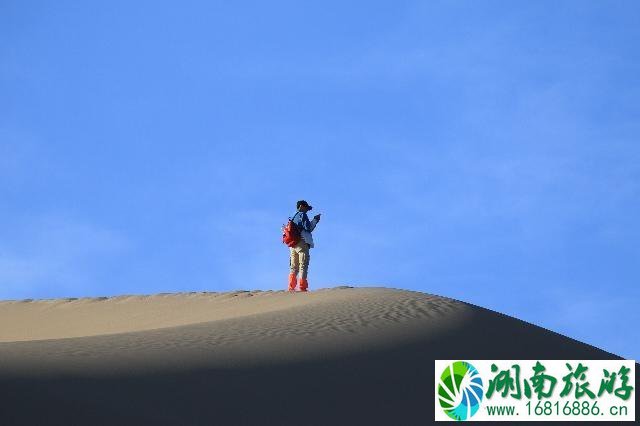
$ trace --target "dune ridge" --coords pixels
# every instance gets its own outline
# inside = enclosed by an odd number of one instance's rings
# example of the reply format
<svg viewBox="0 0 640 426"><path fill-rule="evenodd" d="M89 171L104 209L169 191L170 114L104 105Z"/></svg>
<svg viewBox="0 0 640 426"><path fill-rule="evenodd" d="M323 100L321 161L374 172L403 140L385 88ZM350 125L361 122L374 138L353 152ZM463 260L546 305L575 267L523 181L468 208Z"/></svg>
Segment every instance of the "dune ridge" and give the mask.
<svg viewBox="0 0 640 426"><path fill-rule="evenodd" d="M190 294L120 297L103 300L56 301L0 304L0 317L34 315L18 328L15 321L4 321L0 331L0 357L16 371L44 374L63 371L107 373L123 370L176 369L207 365L248 365L267 362L289 362L295 359L315 357L341 356L348 352L368 350L429 333L436 334L463 320L467 306L461 302L428 294L383 288L352 288L345 287L305 293L273 292L232 292L213 294ZM110 322L111 317L118 315L118 320Z"/></svg>
<svg viewBox="0 0 640 426"><path fill-rule="evenodd" d="M405 296L383 288L355 288L344 286L331 289L322 289L306 293L268 290L217 292L164 293L152 295L127 295L123 296L52 299L17 301L0 301L0 342L31 341L94 336L152 330L239 318L298 308L311 305L327 307L326 318L332 315L349 316L344 310L357 305L351 316L355 326L381 321L395 321L440 316L465 306L460 302L438 296L407 292Z"/></svg>

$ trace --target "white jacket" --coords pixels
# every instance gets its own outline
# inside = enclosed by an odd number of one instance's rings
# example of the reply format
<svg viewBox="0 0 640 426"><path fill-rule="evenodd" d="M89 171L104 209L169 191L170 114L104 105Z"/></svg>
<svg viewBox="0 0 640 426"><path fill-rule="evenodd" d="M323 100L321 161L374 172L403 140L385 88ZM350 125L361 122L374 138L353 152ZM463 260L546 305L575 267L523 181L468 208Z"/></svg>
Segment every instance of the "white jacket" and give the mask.
<svg viewBox="0 0 640 426"><path fill-rule="evenodd" d="M291 220L297 225L301 232L301 236L304 241L310 245L310 249L314 247L312 233L315 227L318 222L318 220L314 218L314 219L310 221L306 213L298 211Z"/></svg>

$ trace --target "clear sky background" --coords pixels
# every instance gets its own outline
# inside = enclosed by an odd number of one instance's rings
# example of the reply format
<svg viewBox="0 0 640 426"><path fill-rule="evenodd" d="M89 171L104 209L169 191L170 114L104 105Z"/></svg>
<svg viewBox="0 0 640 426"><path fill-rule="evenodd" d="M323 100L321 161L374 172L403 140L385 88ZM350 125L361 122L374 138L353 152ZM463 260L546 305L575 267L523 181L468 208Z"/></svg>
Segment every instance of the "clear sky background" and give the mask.
<svg viewBox="0 0 640 426"><path fill-rule="evenodd" d="M639 359L640 286L640 3L633 1L510 1L266 2L50 1L0 0L0 299L96 296L164 292L286 288L289 250L281 243L281 226L294 212L297 199L307 199L323 217L314 234L309 280L311 289L338 285L399 287L452 297L514 316L629 358Z"/></svg>

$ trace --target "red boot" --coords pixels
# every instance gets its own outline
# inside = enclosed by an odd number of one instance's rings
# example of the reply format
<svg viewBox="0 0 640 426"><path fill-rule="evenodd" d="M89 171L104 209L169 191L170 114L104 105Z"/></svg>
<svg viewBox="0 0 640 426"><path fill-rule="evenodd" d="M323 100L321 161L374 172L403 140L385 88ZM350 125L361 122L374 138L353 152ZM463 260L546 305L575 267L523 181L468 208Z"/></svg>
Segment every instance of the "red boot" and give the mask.
<svg viewBox="0 0 640 426"><path fill-rule="evenodd" d="M288 290L292 292L295 291L296 285L296 274L290 273L289 275L289 279Z"/></svg>
<svg viewBox="0 0 640 426"><path fill-rule="evenodd" d="M299 284L300 288L300 291L305 292L307 291L308 286L308 282L306 278L300 278Z"/></svg>

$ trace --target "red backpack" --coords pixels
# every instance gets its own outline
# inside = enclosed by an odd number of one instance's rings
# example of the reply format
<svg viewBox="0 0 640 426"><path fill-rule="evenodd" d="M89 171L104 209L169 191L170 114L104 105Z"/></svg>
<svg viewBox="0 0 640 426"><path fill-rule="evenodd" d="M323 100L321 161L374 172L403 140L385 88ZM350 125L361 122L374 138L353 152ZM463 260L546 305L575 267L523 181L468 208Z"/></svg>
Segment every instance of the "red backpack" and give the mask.
<svg viewBox="0 0 640 426"><path fill-rule="evenodd" d="M301 235L300 231L297 225L293 222L293 218L298 214L297 212L292 219L290 217L287 224L283 226L283 232L282 239L283 243L289 247L295 247L298 243L300 241Z"/></svg>

